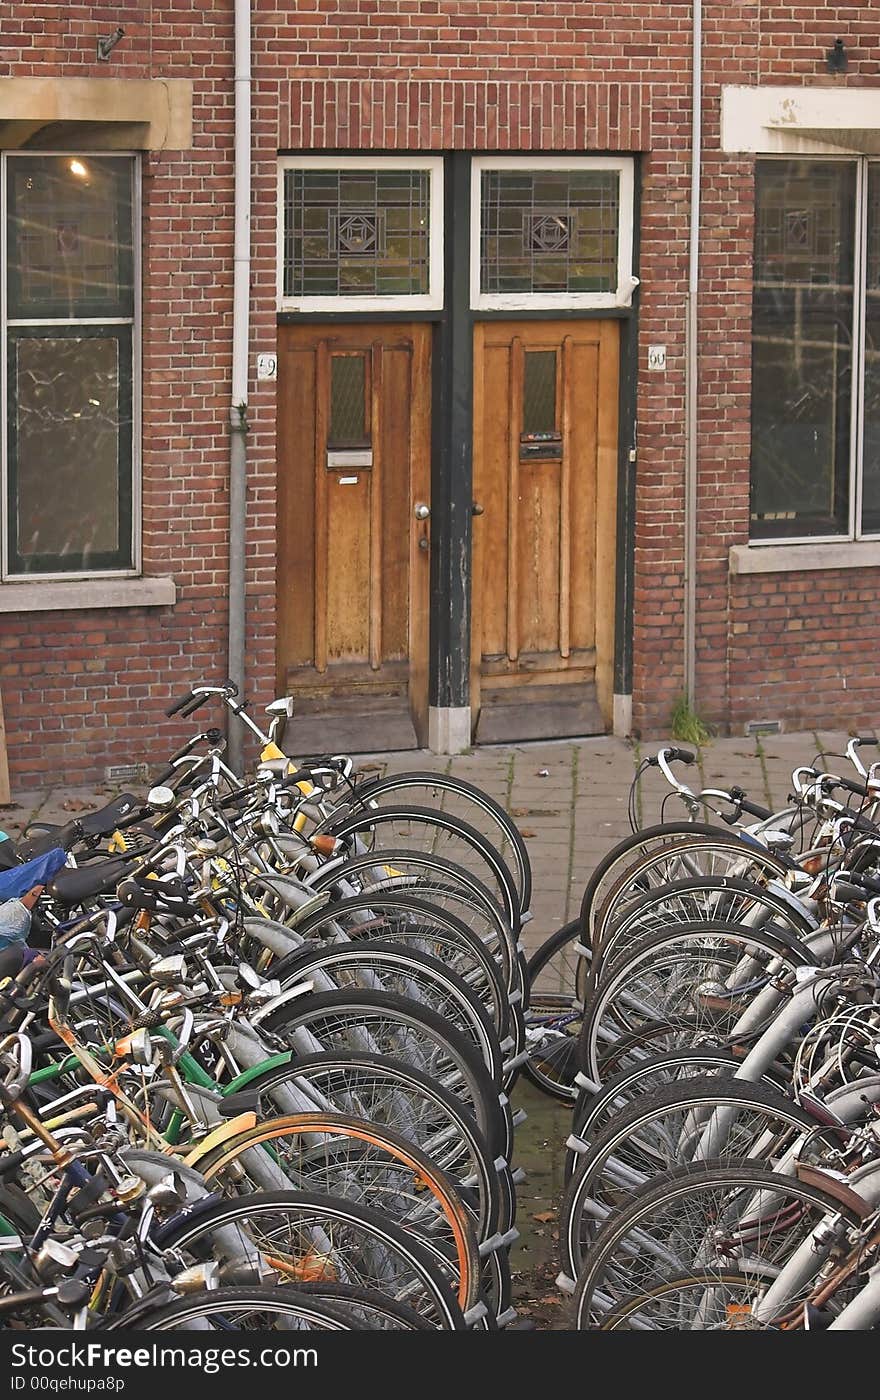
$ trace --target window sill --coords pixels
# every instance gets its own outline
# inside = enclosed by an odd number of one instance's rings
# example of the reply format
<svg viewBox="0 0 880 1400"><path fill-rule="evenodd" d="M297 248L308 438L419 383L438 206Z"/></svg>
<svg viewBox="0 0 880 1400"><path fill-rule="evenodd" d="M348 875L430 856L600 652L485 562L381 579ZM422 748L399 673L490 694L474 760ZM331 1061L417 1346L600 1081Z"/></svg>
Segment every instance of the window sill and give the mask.
<svg viewBox="0 0 880 1400"><path fill-rule="evenodd" d="M835 541L826 543L749 545L731 546L729 553L729 571L731 575L872 567L880 566L880 540L861 541Z"/></svg>
<svg viewBox="0 0 880 1400"><path fill-rule="evenodd" d="M153 607L173 605L176 601L176 586L173 577L146 577L133 579L99 579L41 582L8 582L0 585L0 613L57 611L125 607Z"/></svg>

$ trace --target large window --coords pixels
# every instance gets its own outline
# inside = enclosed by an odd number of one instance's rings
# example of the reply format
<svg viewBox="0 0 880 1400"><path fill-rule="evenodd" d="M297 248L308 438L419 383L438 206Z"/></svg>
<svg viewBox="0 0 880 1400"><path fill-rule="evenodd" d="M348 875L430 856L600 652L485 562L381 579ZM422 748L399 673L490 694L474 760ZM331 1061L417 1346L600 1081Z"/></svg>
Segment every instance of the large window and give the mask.
<svg viewBox="0 0 880 1400"><path fill-rule="evenodd" d="M760 160L756 167L756 212L752 344L751 529L752 540L856 537L880 534L880 166L866 160Z"/></svg>
<svg viewBox="0 0 880 1400"><path fill-rule="evenodd" d="M5 576L64 576L135 570L134 505L135 486L134 363L136 348L135 160L128 156L27 154L6 157L3 182L5 241L3 319L5 438Z"/></svg>

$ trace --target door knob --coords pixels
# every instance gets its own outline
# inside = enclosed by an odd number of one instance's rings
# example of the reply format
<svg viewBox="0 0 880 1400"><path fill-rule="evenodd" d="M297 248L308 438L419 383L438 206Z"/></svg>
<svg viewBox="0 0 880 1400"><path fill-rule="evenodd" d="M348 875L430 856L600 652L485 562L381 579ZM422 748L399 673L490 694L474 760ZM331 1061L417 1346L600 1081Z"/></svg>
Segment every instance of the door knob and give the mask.
<svg viewBox="0 0 880 1400"><path fill-rule="evenodd" d="M477 502L472 502L472 516L479 516L484 513L484 509L483 505Z"/></svg>
<svg viewBox="0 0 880 1400"><path fill-rule="evenodd" d="M424 503L416 503L414 507L414 515L417 520L427 520L430 516L430 507Z"/></svg>

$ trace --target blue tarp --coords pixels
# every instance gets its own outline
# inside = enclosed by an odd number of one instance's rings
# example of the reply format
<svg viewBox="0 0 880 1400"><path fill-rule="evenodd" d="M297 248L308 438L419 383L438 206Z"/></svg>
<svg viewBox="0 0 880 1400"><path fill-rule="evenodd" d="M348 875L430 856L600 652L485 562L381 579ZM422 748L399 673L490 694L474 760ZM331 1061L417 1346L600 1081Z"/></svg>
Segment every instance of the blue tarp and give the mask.
<svg viewBox="0 0 880 1400"><path fill-rule="evenodd" d="M66 852L57 846L39 857L8 870L0 871L0 903L13 898L19 897L36 885L47 883L57 871L66 864Z"/></svg>

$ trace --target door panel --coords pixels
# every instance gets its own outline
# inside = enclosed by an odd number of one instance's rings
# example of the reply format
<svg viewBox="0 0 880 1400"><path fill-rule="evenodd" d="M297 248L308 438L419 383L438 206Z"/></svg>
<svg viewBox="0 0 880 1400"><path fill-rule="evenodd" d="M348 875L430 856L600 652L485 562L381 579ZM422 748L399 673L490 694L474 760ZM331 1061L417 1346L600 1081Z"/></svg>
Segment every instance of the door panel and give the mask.
<svg viewBox="0 0 880 1400"><path fill-rule="evenodd" d="M475 331L474 499L483 510L474 519L474 605L472 631L472 707L478 715L478 739L539 737L535 725L548 733L597 732L610 720L613 641L618 358L618 330L616 322L483 322Z"/></svg>
<svg viewBox="0 0 880 1400"><path fill-rule="evenodd" d="M428 523L414 519L414 503L430 501L429 421L430 327L418 325L280 326L279 331L278 512L277 583L278 613L278 687L298 697L292 735L301 750L314 738L313 747L410 747L425 740L427 701Z"/></svg>

